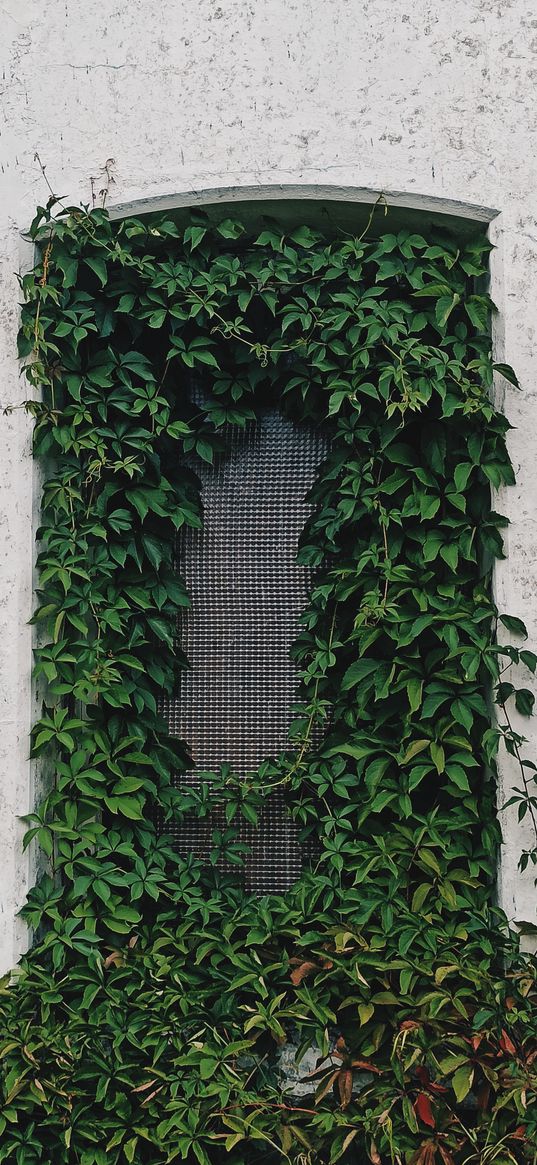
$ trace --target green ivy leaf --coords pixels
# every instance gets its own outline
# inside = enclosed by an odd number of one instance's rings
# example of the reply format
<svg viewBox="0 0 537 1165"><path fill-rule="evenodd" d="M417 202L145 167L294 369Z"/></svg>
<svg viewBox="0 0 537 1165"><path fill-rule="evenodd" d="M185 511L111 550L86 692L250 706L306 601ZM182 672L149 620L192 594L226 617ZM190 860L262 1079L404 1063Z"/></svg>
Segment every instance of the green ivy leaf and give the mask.
<svg viewBox="0 0 537 1165"><path fill-rule="evenodd" d="M457 240L429 225L424 236L383 227L383 200L355 235L274 218L257 238L249 225L197 211L130 217L112 222L104 209L57 211L53 198L34 218L37 269L22 276L21 349L29 382L36 452L47 467L39 543L36 670L45 705L33 733L32 755L46 754L49 772L40 804L27 818L24 844L40 843L54 874L40 877L21 913L36 936L21 973L0 986L0 1050L4 1095L0 1157L16 1163L72 1160L87 1165L186 1160L206 1165L225 1148L250 1161L256 1147L284 1160L424 1160L432 1139L461 1160L532 1141L531 1106L504 1067L516 1035L520 1064L534 1034L535 977L491 905L499 834L490 777L500 739L516 761L522 739L508 723L489 727L488 687L529 715L534 695L510 682L512 664L537 669L537 655L496 643L488 560L502 554L503 519L490 508L488 489L514 480L504 441L508 423L488 399L494 371L517 384L509 366L491 364L489 297L477 294L473 278L485 273L489 245L482 233ZM286 419L325 459L306 504L309 515L298 553L308 594L293 652L298 694L289 747L251 771L201 772L162 712L180 691L192 623L177 617L190 603L175 560L190 552L182 531L203 529L202 482L230 466L229 452L250 440L258 413L281 404ZM280 826L291 840L291 871L305 841L311 858L289 891L252 892L262 853L276 852ZM299 1076L312 1049L320 1056L311 1083L318 1105L274 1105L276 1077L294 1055ZM276 715L265 692L263 652L253 655L240 683L264 693L257 710L260 734ZM522 779L508 801L527 824L535 762L521 759ZM290 495L281 480L281 522L291 521L303 499L298 474ZM493 1087L479 1090L479 1121L468 1120L473 1067ZM207 623L212 667L221 666L221 644ZM226 724L233 737L248 730L241 709ZM506 634L527 635L522 621L502 615ZM224 546L218 567L225 607L228 564ZM199 708L198 752L211 708ZM262 489L254 503L273 513ZM536 854L528 848L521 863L533 868ZM242 651L240 618L232 636Z"/></svg>
<svg viewBox="0 0 537 1165"><path fill-rule="evenodd" d="M378 664L376 660L366 659L358 659L348 668L343 677L341 685L342 691L347 691L361 682L374 674L377 668Z"/></svg>
<svg viewBox="0 0 537 1165"><path fill-rule="evenodd" d="M96 274L103 288L108 282L108 271L106 262L103 258L95 257L87 257L84 261L89 268Z"/></svg>
<svg viewBox="0 0 537 1165"><path fill-rule="evenodd" d="M520 384L514 371L511 366L503 363L493 363L493 369L498 372L511 384L516 388L520 388Z"/></svg>
<svg viewBox="0 0 537 1165"><path fill-rule="evenodd" d="M525 624L520 618L508 615L500 615L500 621L511 633L527 638L528 634Z"/></svg>
<svg viewBox="0 0 537 1165"><path fill-rule="evenodd" d="M523 715L530 716L532 715L535 701L535 697L533 693L527 689L517 689L515 692L515 704L518 712Z"/></svg>

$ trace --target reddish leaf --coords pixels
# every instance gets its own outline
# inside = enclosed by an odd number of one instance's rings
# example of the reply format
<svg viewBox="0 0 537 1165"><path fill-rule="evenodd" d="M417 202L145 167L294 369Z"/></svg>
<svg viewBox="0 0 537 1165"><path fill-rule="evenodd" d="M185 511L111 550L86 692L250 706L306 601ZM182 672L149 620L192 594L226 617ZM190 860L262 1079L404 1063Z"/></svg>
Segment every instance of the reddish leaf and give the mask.
<svg viewBox="0 0 537 1165"><path fill-rule="evenodd" d="M438 1147L444 1163L444 1165L455 1165L455 1162L450 1150L441 1144L439 1144Z"/></svg>
<svg viewBox="0 0 537 1165"><path fill-rule="evenodd" d="M513 1138L524 1140L526 1139L526 1126L520 1124L511 1135L512 1139Z"/></svg>
<svg viewBox="0 0 537 1165"><path fill-rule="evenodd" d="M487 1111L491 1093L491 1088L488 1081L483 1081L479 1088L477 1098L477 1106L480 1111Z"/></svg>
<svg viewBox="0 0 537 1165"><path fill-rule="evenodd" d="M418 1066L415 1070L415 1074L422 1086L428 1088L432 1093L441 1094L447 1092L447 1088L444 1086L436 1082L431 1080L429 1070L424 1066Z"/></svg>
<svg viewBox="0 0 537 1165"><path fill-rule="evenodd" d="M351 1063L353 1068L360 1068L371 1072L377 1074L381 1074L381 1070L377 1067L366 1060L357 1059L353 1059Z"/></svg>
<svg viewBox="0 0 537 1165"><path fill-rule="evenodd" d="M501 1038L499 1042L501 1049L505 1052L512 1055L516 1055L516 1048L514 1044L505 1030L506 1029L502 1029L502 1033Z"/></svg>
<svg viewBox="0 0 537 1165"><path fill-rule="evenodd" d="M413 1106L415 1112L421 1121L433 1129L435 1126L435 1122L430 1099L425 1093L419 1093Z"/></svg>
<svg viewBox="0 0 537 1165"><path fill-rule="evenodd" d="M414 1030L419 1028L422 1026L420 1022L412 1020L404 1020L399 1026L399 1031L408 1030Z"/></svg>

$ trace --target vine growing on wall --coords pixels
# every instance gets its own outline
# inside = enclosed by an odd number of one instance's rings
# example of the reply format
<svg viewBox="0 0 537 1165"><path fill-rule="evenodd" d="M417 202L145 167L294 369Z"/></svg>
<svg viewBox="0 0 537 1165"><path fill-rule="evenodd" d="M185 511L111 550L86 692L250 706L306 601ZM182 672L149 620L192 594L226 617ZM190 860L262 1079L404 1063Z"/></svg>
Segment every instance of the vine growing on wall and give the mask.
<svg viewBox="0 0 537 1165"><path fill-rule="evenodd" d="M253 234L234 218L214 224L194 212L186 228L169 215L111 222L104 210L61 209L51 200L31 225L40 256L34 271L23 278L21 349L34 394L35 450L44 467L35 672L46 695L31 747L51 775L46 797L29 817L26 844L40 844L49 864L22 912L35 933L34 945L0 996L4 1100L0 1161L22 1165L159 1165L180 1160L210 1165L268 1162L460 1165L535 1161L537 1060L535 963L522 958L493 897L499 832L495 814L495 757L500 744L519 760L518 813L537 821L533 766L511 724L510 707L531 714L534 697L512 677L537 666L521 620L496 611L489 582L493 558L502 556L502 517L491 509L490 489L514 481L505 443L508 422L490 401L493 371L516 384L511 368L491 363L488 299L474 283L486 273L488 242L383 230L331 239L305 225L284 235L276 222ZM312 513L297 553L316 575L295 648L302 689L288 750L243 779L224 768L193 787L180 779L190 765L186 745L169 735L157 701L174 690L186 661L177 642L177 617L190 600L173 561L177 531L204 521L198 480L184 460L223 458L232 428L248 426L268 403L294 421L328 426L332 444L312 492ZM256 898L244 890L240 820L254 825L276 786L313 857L290 892ZM157 822L209 816L217 804L224 814L205 859L181 857ZM489 692L501 709L492 719Z"/></svg>

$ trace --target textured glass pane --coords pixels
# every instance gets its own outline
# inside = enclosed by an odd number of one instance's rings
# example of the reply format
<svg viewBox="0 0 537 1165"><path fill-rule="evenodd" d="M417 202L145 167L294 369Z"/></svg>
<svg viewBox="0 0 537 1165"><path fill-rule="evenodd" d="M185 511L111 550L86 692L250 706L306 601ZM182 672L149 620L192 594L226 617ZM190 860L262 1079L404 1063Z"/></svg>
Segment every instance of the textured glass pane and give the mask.
<svg viewBox="0 0 537 1165"><path fill-rule="evenodd" d="M181 629L182 646L193 668L183 678L177 699L166 707L171 732L186 741L198 771L214 770L226 761L237 774L245 774L287 747L291 707L297 696L296 671L288 653L299 629L299 616L306 603L310 584L309 571L295 562L299 537L311 509L304 500L326 451L326 440L314 429L294 425L275 411L266 411L257 422L231 436L229 451L214 467L198 463L195 469L202 482L204 529L182 533L178 548L180 568L193 602ZM298 877L302 860L294 826L286 817L281 795L273 793L258 829L244 828L244 838L253 849L245 870L249 888L260 892L285 889ZM194 819L177 830L179 849L203 855L208 847L210 829Z"/></svg>

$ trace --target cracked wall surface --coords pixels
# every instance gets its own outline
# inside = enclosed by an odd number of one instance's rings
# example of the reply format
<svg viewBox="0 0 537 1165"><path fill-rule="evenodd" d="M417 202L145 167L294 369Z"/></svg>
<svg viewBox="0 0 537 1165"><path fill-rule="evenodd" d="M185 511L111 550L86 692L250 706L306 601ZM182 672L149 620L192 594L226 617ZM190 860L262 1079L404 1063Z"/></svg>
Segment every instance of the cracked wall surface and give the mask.
<svg viewBox="0 0 537 1165"><path fill-rule="evenodd" d="M108 184L104 165L110 158L110 204L199 192L207 188L277 186L364 187L489 206L500 212L493 222L492 292L499 310L495 338L497 357L516 366L522 391L506 387L505 409L514 427L509 441L518 481L496 504L511 517L507 559L498 572L497 593L502 609L525 618L533 647L537 642L537 357L535 353L537 257L536 149L537 145L537 8L524 0L360 0L182 0L85 0L9 0L2 7L0 154L0 404L16 404L26 396L15 355L19 291L14 273L32 259L20 234L48 193L34 154L38 152L54 190L76 204ZM31 716L30 631L35 483L29 455L29 422L21 410L0 418L0 504L2 527L0 546L0 847L3 859L0 898L0 963L11 966L26 939L14 913L23 900L32 869L19 852L23 827L18 819L33 799L27 755ZM537 920L532 872L520 878L516 860L530 833L503 814L504 844L500 883L502 903L510 918ZM537 757L537 724L522 726ZM501 784L508 789L517 773L502 765Z"/></svg>

